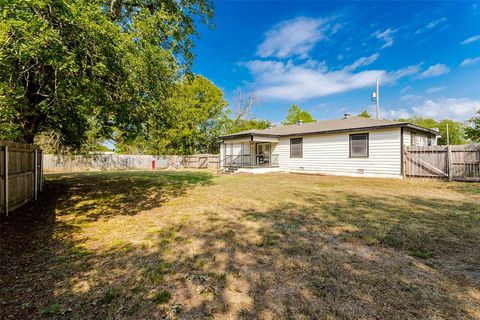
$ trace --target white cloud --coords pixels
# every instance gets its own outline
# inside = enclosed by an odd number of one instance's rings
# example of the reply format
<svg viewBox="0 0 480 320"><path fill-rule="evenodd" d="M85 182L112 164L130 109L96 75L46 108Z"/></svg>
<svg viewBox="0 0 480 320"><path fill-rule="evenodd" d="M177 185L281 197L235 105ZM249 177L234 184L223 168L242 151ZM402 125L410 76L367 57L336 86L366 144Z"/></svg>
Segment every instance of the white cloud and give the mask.
<svg viewBox="0 0 480 320"><path fill-rule="evenodd" d="M416 74L418 73L420 69L420 65L413 65L400 69L399 69L393 72L391 75L392 80L395 80L404 77Z"/></svg>
<svg viewBox="0 0 480 320"><path fill-rule="evenodd" d="M473 36L469 38L468 38L461 43L463 44L469 44L477 41L480 40L480 35L477 35Z"/></svg>
<svg viewBox="0 0 480 320"><path fill-rule="evenodd" d="M372 35L373 36L380 40L384 41L384 43L382 47L380 48L383 49L392 46L394 42L392 34L396 32L396 30L393 30L389 28L388 29L382 32L379 30L375 31Z"/></svg>
<svg viewBox="0 0 480 320"><path fill-rule="evenodd" d="M427 88L426 93L430 94L435 93L441 91L445 89L445 87L433 87L428 89Z"/></svg>
<svg viewBox="0 0 480 320"><path fill-rule="evenodd" d="M434 77L449 73L450 71L450 69L444 64L438 64L430 66L427 70L426 70L419 75L419 78L425 78Z"/></svg>
<svg viewBox="0 0 480 320"><path fill-rule="evenodd" d="M380 54L376 53L370 56L366 57L362 57L358 59L350 65L345 66L343 69L345 71L351 71L355 70L360 67L369 65L376 61L378 59L379 55Z"/></svg>
<svg viewBox="0 0 480 320"><path fill-rule="evenodd" d="M413 101L421 99L422 97L418 95L410 94L405 95L401 96L401 100L406 101Z"/></svg>
<svg viewBox="0 0 480 320"><path fill-rule="evenodd" d="M474 64L480 62L480 57L476 57L478 58L468 58L464 59L460 65L460 67L462 67Z"/></svg>
<svg viewBox="0 0 480 320"><path fill-rule="evenodd" d="M256 94L265 99L281 99L289 101L301 100L324 96L366 87L373 86L376 78L379 78L383 84L393 83L399 78L414 74L418 71L418 66L413 66L390 72L383 70L372 70L356 72L352 70L329 70L326 64L322 62L316 64L311 61L301 64L296 64L291 61L286 62L253 60L244 64L254 76L255 81L254 85L257 89Z"/></svg>
<svg viewBox="0 0 480 320"><path fill-rule="evenodd" d="M265 33L265 39L257 49L257 55L264 58L273 56L279 58L284 58L294 56L298 56L304 58L308 57L308 53L312 50L316 43L327 37L326 32L334 33L340 28L340 24L329 25L330 18L322 19L318 19L303 17L299 17L292 20L284 21L274 26L272 29Z"/></svg>
<svg viewBox="0 0 480 320"><path fill-rule="evenodd" d="M480 100L478 100L467 98L444 98L432 99L426 99L424 98L416 99L410 102L410 106L386 110L382 112L382 116L389 119L407 118L416 115L437 119L435 120L452 119L458 121L464 121L472 117L476 111L480 109Z"/></svg>
<svg viewBox="0 0 480 320"><path fill-rule="evenodd" d="M467 98L442 98L434 100L426 99L422 103L412 106L412 110L417 114L427 117L429 117L440 120L441 119L451 119L459 121L463 121L471 117L480 107L480 100L475 100Z"/></svg>
<svg viewBox="0 0 480 320"><path fill-rule="evenodd" d="M445 22L448 19L444 18L442 18L437 20L429 22L428 24L421 28L416 31L416 34L422 33L429 30L434 28L441 23Z"/></svg>
<svg viewBox="0 0 480 320"><path fill-rule="evenodd" d="M390 109L392 110L388 110L382 111L381 109L381 114L382 118L391 119L407 118L411 117L411 113L405 109L403 108L401 108L396 110Z"/></svg>

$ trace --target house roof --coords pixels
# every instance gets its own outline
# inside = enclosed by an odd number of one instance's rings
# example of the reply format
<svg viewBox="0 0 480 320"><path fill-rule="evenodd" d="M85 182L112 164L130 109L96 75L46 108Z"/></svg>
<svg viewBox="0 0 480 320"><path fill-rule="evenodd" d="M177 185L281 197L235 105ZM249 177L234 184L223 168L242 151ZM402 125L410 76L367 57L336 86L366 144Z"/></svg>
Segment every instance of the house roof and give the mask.
<svg viewBox="0 0 480 320"><path fill-rule="evenodd" d="M379 129L391 127L407 127L417 131L419 131L434 135L439 135L438 131L426 128L409 123L378 119L351 116L346 118L331 120L318 121L307 123L288 125L283 125L261 130L259 129L253 129L222 136L221 138L229 138L249 135L272 136L278 137L283 136L290 136L307 134L326 133L330 133L350 131L357 131L369 129Z"/></svg>

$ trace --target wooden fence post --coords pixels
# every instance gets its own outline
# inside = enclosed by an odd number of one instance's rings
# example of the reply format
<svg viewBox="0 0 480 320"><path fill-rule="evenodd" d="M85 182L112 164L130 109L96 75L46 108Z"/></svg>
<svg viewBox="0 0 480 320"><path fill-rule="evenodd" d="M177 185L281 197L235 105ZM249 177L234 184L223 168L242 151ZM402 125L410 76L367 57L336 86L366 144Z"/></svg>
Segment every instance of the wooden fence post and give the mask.
<svg viewBox="0 0 480 320"><path fill-rule="evenodd" d="M39 189L41 193L43 189L44 178L43 173L43 152L44 151L40 150L40 185Z"/></svg>
<svg viewBox="0 0 480 320"><path fill-rule="evenodd" d="M5 213L8 218L9 214L9 206L8 201L9 201L8 197L9 193L8 187L9 183L9 179L8 166L9 168L8 161L9 161L8 156L8 148L7 144L4 148L4 203Z"/></svg>
<svg viewBox="0 0 480 320"><path fill-rule="evenodd" d="M451 147L449 144L447 147L447 155L448 173L448 178L450 182L453 180L453 169L452 158Z"/></svg>
<svg viewBox="0 0 480 320"><path fill-rule="evenodd" d="M36 201L38 198L38 153L37 149L34 149L34 200Z"/></svg>

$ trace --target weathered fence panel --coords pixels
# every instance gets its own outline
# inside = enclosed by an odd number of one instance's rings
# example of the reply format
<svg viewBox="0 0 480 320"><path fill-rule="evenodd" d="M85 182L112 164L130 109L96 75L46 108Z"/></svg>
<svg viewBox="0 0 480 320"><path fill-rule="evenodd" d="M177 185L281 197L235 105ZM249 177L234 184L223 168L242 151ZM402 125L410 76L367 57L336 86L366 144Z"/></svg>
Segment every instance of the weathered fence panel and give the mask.
<svg viewBox="0 0 480 320"><path fill-rule="evenodd" d="M32 145L0 141L0 204L1 212L7 214L29 201L37 198L38 191L42 189L43 181L42 158L42 151L36 146Z"/></svg>
<svg viewBox="0 0 480 320"><path fill-rule="evenodd" d="M79 172L109 170L151 170L152 166L152 161L155 160L155 169L180 168L217 168L220 156L207 154L203 155L182 156L174 155L165 156L147 155L130 155L108 154L72 155L52 155L48 154L44 156L43 164L45 172Z"/></svg>
<svg viewBox="0 0 480 320"><path fill-rule="evenodd" d="M436 146L421 146L405 147L404 162L405 177L436 178L463 181L480 181L480 144L472 144L470 145Z"/></svg>

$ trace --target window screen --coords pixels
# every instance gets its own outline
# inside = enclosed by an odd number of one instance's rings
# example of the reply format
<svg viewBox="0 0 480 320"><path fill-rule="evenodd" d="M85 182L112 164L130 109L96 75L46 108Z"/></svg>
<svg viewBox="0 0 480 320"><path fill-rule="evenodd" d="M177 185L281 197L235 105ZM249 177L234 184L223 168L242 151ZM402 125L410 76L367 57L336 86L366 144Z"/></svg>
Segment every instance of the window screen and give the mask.
<svg viewBox="0 0 480 320"><path fill-rule="evenodd" d="M303 154L303 139L301 138L293 138L295 139L290 139L290 158L302 158Z"/></svg>
<svg viewBox="0 0 480 320"><path fill-rule="evenodd" d="M368 157L369 153L369 137L367 133L365 134L354 134L350 135L350 157Z"/></svg>

